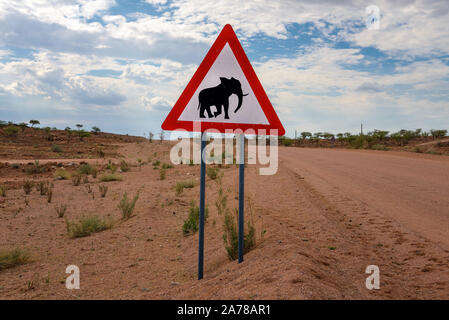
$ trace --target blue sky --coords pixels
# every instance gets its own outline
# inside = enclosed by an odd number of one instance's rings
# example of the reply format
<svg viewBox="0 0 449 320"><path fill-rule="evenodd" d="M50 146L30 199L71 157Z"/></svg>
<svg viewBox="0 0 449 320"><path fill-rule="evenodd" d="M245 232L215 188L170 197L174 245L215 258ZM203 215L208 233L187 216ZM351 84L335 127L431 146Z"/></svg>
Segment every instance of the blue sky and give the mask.
<svg viewBox="0 0 449 320"><path fill-rule="evenodd" d="M288 134L293 137L295 131L357 132L362 122L367 130L381 130L449 128L449 4L445 1L335 1L325 0L306 1L286 0L277 2L266 0L246 1L236 6L235 1L185 0L72 0L32 0L14 1L0 0L0 119L18 122L40 119L41 125L62 128L81 123L87 128L98 125L103 131L141 135L160 131L160 125L179 96L223 26L228 23L232 24ZM371 11L365 8L374 4L379 10L379 28L365 25Z"/></svg>

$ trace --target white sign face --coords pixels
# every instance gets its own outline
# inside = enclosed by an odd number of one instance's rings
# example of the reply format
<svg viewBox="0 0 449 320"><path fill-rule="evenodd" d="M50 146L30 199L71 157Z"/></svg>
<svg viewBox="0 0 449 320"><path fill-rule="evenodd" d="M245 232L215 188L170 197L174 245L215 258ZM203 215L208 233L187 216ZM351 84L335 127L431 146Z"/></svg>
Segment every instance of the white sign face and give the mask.
<svg viewBox="0 0 449 320"><path fill-rule="evenodd" d="M269 123L261 107L228 43L227 42L209 70L201 83L186 106L179 118L180 121L220 122L225 123L256 124L261 124L268 125ZM236 111L239 101L238 96L240 86L243 94L241 107Z"/></svg>

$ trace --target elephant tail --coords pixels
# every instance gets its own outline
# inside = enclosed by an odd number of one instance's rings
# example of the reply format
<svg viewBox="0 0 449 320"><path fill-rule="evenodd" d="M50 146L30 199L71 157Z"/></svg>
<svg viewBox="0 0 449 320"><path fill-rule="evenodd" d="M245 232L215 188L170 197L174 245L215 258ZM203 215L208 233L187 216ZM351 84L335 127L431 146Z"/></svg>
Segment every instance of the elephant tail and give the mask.
<svg viewBox="0 0 449 320"><path fill-rule="evenodd" d="M199 110L201 105L201 102L199 102L197 110Z"/></svg>

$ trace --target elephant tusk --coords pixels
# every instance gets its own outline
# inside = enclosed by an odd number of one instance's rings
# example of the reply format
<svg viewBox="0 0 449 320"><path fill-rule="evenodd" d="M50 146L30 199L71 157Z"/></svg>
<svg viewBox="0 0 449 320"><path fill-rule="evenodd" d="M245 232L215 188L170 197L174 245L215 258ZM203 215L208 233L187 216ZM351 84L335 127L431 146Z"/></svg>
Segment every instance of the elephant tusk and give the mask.
<svg viewBox="0 0 449 320"><path fill-rule="evenodd" d="M246 94L242 94L242 96L246 96L250 94L248 93Z"/></svg>

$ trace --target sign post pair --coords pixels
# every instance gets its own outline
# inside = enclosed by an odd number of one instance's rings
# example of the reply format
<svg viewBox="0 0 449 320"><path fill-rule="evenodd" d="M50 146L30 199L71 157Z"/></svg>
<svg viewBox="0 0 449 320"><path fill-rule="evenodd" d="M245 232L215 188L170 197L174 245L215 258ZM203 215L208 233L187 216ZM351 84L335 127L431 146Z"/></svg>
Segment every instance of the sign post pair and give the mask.
<svg viewBox="0 0 449 320"><path fill-rule="evenodd" d="M180 130L193 132L197 130L193 123L201 121L201 155L200 178L199 234L198 279L203 279L204 257L204 220L205 198L205 177L206 165L204 159L204 152L206 144L205 137L206 131L212 129L216 132L225 133L226 129L241 130L242 134L238 134L239 151L239 211L238 260L240 264L243 260L244 248L244 186L245 130L252 129L256 132L260 129L264 129L270 133L269 129L277 129L278 135L284 135L285 131L270 102L235 33L229 23L222 30L178 100L162 124L162 130Z"/></svg>

